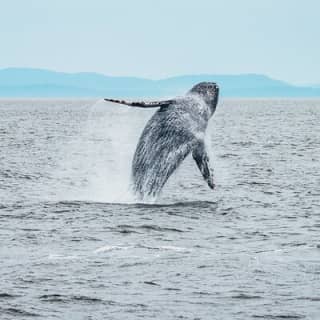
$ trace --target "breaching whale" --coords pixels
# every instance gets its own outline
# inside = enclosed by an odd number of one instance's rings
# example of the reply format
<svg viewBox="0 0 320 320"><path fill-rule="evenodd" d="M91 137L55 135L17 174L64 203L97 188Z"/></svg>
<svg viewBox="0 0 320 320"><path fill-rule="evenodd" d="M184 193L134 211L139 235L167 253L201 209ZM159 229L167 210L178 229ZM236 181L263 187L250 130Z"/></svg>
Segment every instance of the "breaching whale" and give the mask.
<svg viewBox="0 0 320 320"><path fill-rule="evenodd" d="M104 99L105 101L123 104L131 107L154 108L159 108L146 125L141 135L133 158L132 167L132 187L134 192L139 199L158 196L168 179L186 157L191 153L204 179L210 188L214 189L213 170L210 166L209 158L204 141L205 134L209 119L211 118L216 109L219 93L219 88L216 83L208 82L202 82L194 86L185 96L161 101L151 101L129 102L124 100L108 99Z"/></svg>

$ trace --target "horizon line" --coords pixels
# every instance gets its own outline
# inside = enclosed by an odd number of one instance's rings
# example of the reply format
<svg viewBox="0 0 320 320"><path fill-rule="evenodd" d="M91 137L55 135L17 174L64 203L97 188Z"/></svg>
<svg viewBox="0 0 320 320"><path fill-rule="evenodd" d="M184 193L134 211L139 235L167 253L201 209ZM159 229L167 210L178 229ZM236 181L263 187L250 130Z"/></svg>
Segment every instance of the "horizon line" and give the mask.
<svg viewBox="0 0 320 320"><path fill-rule="evenodd" d="M47 71L49 72L73 75L84 74L91 74L100 75L108 77L119 78L125 78L138 79L152 81L159 81L171 79L176 78L194 76L262 76L273 80L282 82L293 86L297 86L297 85L287 81L273 77L268 74L251 72L245 73L186 73L174 75L158 78L153 78L143 77L131 75L115 75L107 74L102 72L90 71L62 71L54 69L47 68L31 67L4 67L0 68L0 72L7 70L26 70L43 71ZM304 84L307 86L309 84Z"/></svg>

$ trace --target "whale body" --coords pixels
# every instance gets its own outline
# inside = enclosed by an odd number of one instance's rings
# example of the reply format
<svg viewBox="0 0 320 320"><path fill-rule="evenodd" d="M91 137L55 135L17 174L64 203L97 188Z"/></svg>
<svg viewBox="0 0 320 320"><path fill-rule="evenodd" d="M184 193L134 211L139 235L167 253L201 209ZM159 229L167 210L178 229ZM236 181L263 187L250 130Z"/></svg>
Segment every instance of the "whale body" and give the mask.
<svg viewBox="0 0 320 320"><path fill-rule="evenodd" d="M185 96L168 100L148 102L144 101L136 102L129 102L124 100L104 99L107 101L124 104L132 107L155 108L159 108L147 123L139 139L133 159L132 166L132 188L136 196L142 200L148 197L156 197L160 192L169 178L187 156L191 153L204 179L212 190L215 187L213 177L213 170L210 166L210 163L204 140L208 122L214 113L218 102L219 88L217 84L210 82L202 82L194 86Z"/></svg>

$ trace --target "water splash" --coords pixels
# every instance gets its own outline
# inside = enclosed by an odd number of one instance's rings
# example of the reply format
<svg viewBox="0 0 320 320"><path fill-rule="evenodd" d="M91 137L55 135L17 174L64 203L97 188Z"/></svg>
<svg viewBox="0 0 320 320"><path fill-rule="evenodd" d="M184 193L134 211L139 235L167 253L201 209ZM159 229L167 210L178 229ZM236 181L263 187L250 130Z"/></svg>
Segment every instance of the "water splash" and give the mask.
<svg viewBox="0 0 320 320"><path fill-rule="evenodd" d="M154 113L154 109L131 108L123 105L108 103L103 100L98 100L92 105L83 109L80 114L86 114L79 123L71 138L66 139L64 146L59 145L60 160L52 175L50 190L43 190L43 194L51 201L75 201L114 203L137 203L154 204L160 200L151 195L138 200L131 189L131 169L134 152L142 131L147 122ZM207 189L199 172L193 160L189 156L168 180L161 197L161 202L174 203L178 200L170 195L175 193L176 188L191 190L195 183ZM185 181L186 172L194 172L194 181ZM185 199L179 194L179 200L190 201L190 195Z"/></svg>
<svg viewBox="0 0 320 320"><path fill-rule="evenodd" d="M130 185L131 165L135 147L144 124L148 117L147 111L142 116L136 109L134 110L125 106L108 103L103 100L99 100L90 107L87 114L87 118L75 139L66 146L63 162L60 166L60 180L65 182L59 193L59 199L71 200L106 202L128 203L135 202L136 200L130 189Z"/></svg>

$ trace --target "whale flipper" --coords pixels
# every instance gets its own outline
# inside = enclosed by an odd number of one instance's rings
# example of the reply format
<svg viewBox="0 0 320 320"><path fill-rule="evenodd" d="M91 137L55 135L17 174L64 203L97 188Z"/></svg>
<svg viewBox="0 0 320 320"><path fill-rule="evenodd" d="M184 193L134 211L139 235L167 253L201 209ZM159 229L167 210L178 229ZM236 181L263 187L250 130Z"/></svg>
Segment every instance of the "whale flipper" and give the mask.
<svg viewBox="0 0 320 320"><path fill-rule="evenodd" d="M213 170L210 165L209 157L203 140L199 140L196 145L192 152L192 155L204 179L207 183L210 188L214 189L215 186L213 176Z"/></svg>
<svg viewBox="0 0 320 320"><path fill-rule="evenodd" d="M125 105L133 107L150 108L162 107L166 107L175 102L175 100L171 100L155 101L150 101L144 102L146 101L140 101L130 102L123 100L111 99L105 98L104 100L108 102L111 102Z"/></svg>

